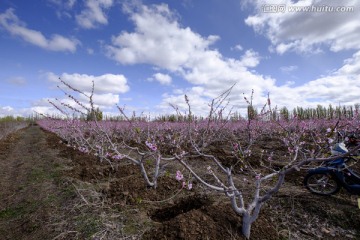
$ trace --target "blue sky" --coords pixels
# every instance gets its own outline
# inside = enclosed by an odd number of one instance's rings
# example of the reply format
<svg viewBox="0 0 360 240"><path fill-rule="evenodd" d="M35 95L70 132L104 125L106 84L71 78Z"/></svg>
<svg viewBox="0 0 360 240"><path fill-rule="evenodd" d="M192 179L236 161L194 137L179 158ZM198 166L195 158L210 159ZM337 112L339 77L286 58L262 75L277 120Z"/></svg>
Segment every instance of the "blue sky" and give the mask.
<svg viewBox="0 0 360 240"><path fill-rule="evenodd" d="M40 0L33 1L2 0L0 4L0 115L28 115L35 111L50 114L57 112L47 102L56 98L68 104L73 104L57 87L59 77L75 87L87 92L91 90L91 80L95 82L95 102L107 115L116 113L115 105L126 106L127 110L154 116L174 112L170 104L178 106L184 112L187 108L183 95L188 94L194 114L205 114L209 111L208 102L236 83L230 97L230 105L241 112L246 105L242 94L249 96L254 88L254 104L261 109L269 92L274 106L292 108L297 106L312 107L318 105L352 105L360 102L360 2L355 0L338 1L334 0L267 0L173 0L169 1L143 0ZM328 6L352 9L331 12L311 11L292 12L287 8L295 6L300 8ZM274 6L285 6L284 12L270 13L262 10L270 3ZM87 100L78 95L80 101Z"/></svg>

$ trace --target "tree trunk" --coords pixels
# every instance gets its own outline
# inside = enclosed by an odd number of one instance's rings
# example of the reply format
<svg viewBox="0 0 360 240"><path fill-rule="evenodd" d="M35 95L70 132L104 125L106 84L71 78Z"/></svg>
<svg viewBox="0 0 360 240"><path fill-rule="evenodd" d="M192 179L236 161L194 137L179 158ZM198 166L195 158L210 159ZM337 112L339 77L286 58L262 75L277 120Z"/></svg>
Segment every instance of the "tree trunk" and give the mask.
<svg viewBox="0 0 360 240"><path fill-rule="evenodd" d="M242 217L242 232L244 236L245 236L247 240L248 239L250 238L250 234L252 222L251 221L251 217L249 213L244 213Z"/></svg>

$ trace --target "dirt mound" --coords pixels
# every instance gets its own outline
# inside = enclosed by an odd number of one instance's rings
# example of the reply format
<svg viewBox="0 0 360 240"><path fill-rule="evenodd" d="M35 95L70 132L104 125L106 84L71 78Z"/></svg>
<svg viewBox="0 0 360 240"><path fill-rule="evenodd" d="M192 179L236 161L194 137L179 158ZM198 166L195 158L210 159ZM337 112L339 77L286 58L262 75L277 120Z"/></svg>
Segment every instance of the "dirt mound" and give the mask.
<svg viewBox="0 0 360 240"><path fill-rule="evenodd" d="M244 239L241 233L241 217L235 214L228 204L224 204L219 202L212 202L209 198L204 196L192 195L179 201L172 206L158 209L151 213L150 216L154 221L159 222L155 227L144 234L143 239L227 239ZM266 219L260 218L253 227L252 234L252 239L278 239L276 230L270 225Z"/></svg>

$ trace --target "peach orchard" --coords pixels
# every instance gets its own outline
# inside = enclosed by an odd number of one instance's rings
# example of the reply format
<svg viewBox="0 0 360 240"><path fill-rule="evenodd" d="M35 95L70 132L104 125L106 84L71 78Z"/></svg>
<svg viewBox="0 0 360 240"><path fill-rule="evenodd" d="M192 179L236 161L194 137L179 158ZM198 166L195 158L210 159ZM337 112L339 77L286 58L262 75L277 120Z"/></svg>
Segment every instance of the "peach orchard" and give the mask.
<svg viewBox="0 0 360 240"><path fill-rule="evenodd" d="M147 186L154 188L158 186L158 178L169 173L179 181L179 185L186 191L190 191L200 186L209 190L223 193L230 201L232 209L242 217L242 232L246 238L250 237L251 225L257 218L264 203L277 193L283 184L286 175L314 163L332 160L329 150L333 143L344 139L347 133L359 132L360 118L357 112L352 118L320 119L301 120L295 116L291 118L272 117L278 113L272 108L269 98L259 114L255 114L251 99L244 98L248 105L248 117L234 120L224 113L228 105L227 98L232 88L225 92L211 102L208 115L202 118L192 115L191 100L186 95L184 99L188 107L187 113L182 115L175 106L179 121L153 121L127 116L122 108L118 107L119 113L122 117L123 121L102 121L96 117L86 119L86 116L95 112L95 104L93 100L94 85L90 95L62 81L66 89L65 94L75 103L71 105L61 102L50 102L67 118L57 119L49 117L39 120L38 124L44 129L55 133L61 138L63 143L84 153L96 155L100 161L105 161L115 169L121 167L121 163L130 163L135 165L141 173ZM276 141L286 153L280 155L273 150L256 145L260 141ZM217 149L227 152L232 161L226 161ZM88 99L87 104L78 100L79 93ZM74 115L80 116L74 119Z"/></svg>

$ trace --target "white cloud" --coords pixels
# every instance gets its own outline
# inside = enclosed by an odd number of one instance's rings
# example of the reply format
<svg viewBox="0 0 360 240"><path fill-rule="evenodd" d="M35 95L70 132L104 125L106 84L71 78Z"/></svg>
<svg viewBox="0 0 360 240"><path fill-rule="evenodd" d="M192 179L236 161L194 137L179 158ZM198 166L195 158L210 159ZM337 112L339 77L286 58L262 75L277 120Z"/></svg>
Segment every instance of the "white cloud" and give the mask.
<svg viewBox="0 0 360 240"><path fill-rule="evenodd" d="M240 64L245 67L256 67L259 63L260 58L258 53L250 49L251 50L247 50L243 56L242 55Z"/></svg>
<svg viewBox="0 0 360 240"><path fill-rule="evenodd" d="M64 117L64 116L61 112L49 105L50 106L35 106L28 109L23 109L23 116L29 116L35 114L42 114L46 116L60 116Z"/></svg>
<svg viewBox="0 0 360 240"><path fill-rule="evenodd" d="M360 65L360 50L350 58L344 61L344 65L332 74L330 75L317 78L302 85L294 87L290 87L291 83L284 86L276 87L276 86L270 90L273 101L280 106L287 106L291 108L298 106L311 107L315 107L319 104L324 105L330 104L335 105L341 104L342 105L353 105L360 102L359 94L360 90L360 79L359 75Z"/></svg>
<svg viewBox="0 0 360 240"><path fill-rule="evenodd" d="M33 112L28 109L17 109L10 106L0 106L0 117L11 116L15 116L13 117L20 116L28 116Z"/></svg>
<svg viewBox="0 0 360 240"><path fill-rule="evenodd" d="M127 86L127 81L126 77L122 75L108 74L97 76L75 73L72 74L64 73L59 76L51 72L50 72L45 75L47 75L47 79L53 82L59 83L59 77L73 87L79 90L86 92L91 92L92 86L92 81L94 81L95 89L95 93L99 94L110 93L117 94L124 93L130 90L128 84Z"/></svg>
<svg viewBox="0 0 360 240"><path fill-rule="evenodd" d="M242 51L243 49L243 47L239 44L236 45L230 49L233 50Z"/></svg>
<svg viewBox="0 0 360 240"><path fill-rule="evenodd" d="M12 106L0 106L0 117L10 116L14 116L14 117L18 116L27 117L31 116L35 114L34 110L39 113L45 113L47 109L50 115L53 114L57 113L58 115L58 111L53 109L52 110L48 103L47 105L49 105L47 107L43 106L38 106L26 108L19 108L21 109L10 107Z"/></svg>
<svg viewBox="0 0 360 240"><path fill-rule="evenodd" d="M345 63L338 71L339 74L350 75L359 75L360 73L360 51L359 51L353 55L352 58L347 59L343 62Z"/></svg>
<svg viewBox="0 0 360 240"><path fill-rule="evenodd" d="M209 91L221 92L225 87L229 87L235 82L241 82L242 87L247 91L257 82L262 82L265 87L270 84L273 80L254 75L247 70L248 67L255 67L259 62L260 57L254 50L247 50L241 59L224 58L217 50L210 49L211 45L220 39L218 36L209 36L205 38L193 31L188 27L182 27L177 21L175 15L171 12L166 4L147 6L142 5L135 8L127 8L130 15L130 19L135 23L135 32L123 32L112 39L112 45L107 45L108 56L120 63L125 64L132 64L147 63L170 71L179 73L189 82L196 85L206 85Z"/></svg>
<svg viewBox="0 0 360 240"><path fill-rule="evenodd" d="M76 20L79 26L83 28L89 29L98 27L100 25L107 25L108 23L107 14L106 16L105 10L109 9L113 4L113 0L86 0L86 7L80 14L76 16Z"/></svg>
<svg viewBox="0 0 360 240"><path fill-rule="evenodd" d="M191 108L192 113L196 115L203 115L203 116L207 115L210 109L208 105L210 99L203 96L204 89L200 87L194 87L186 90L186 94L188 97ZM157 108L164 113L176 113L175 109L171 106L174 106L178 108L182 114L188 113L188 106L185 100L184 94L178 94L174 95L170 94L164 94L163 96L164 100L162 102Z"/></svg>
<svg viewBox="0 0 360 240"><path fill-rule="evenodd" d="M192 31L189 27L182 27L178 22L174 13L172 13L166 4L148 6L138 5L134 8L126 8L135 26L134 32L122 32L117 36L112 38L112 45L106 46L109 57L122 64L133 64L146 63L179 75L196 87L203 87L203 91L199 92L192 90L192 95L196 105L201 106L212 97L216 97L225 90L237 82L238 83L234 89L235 94L240 95L244 92L251 92L251 89L255 89L261 97L275 84L273 79L252 73L247 69L257 66L261 58L258 53L253 50L246 50L241 59L226 58L216 49L211 49L211 45L220 39L218 36L213 36L203 37L197 33ZM158 106L163 109L171 101L177 102L181 99L183 99L183 95L163 95L163 102Z"/></svg>
<svg viewBox="0 0 360 240"><path fill-rule="evenodd" d="M106 93L102 94L94 94L93 99L93 100L97 107L98 106L99 106L103 108L106 107L112 107L119 103L119 99L120 99L118 94ZM84 99L85 101L88 99Z"/></svg>
<svg viewBox="0 0 360 240"><path fill-rule="evenodd" d="M127 84L127 79L122 75L106 74L98 76L83 74L74 73L72 74L64 73L60 75L60 78L72 87L80 91L88 96L92 95L91 94L92 88L92 81L94 81L94 92L93 97L94 107L99 107L101 110L114 108L116 104L119 104L120 98L120 94L127 92L130 88ZM89 98L84 96L83 94L79 94L71 90L61 83L58 76L51 72L45 74L46 78L51 82L55 83L68 93L78 100L81 104L87 107L91 107L90 106ZM85 111L72 99L65 96L59 100L75 108L79 108L83 111ZM38 107L43 105L43 100L34 104ZM47 103L44 104L47 106Z"/></svg>
<svg viewBox="0 0 360 240"><path fill-rule="evenodd" d="M341 2L333 0L317 0L295 1L291 0L273 1L271 3L274 7L278 4L282 4L286 5L286 10L282 13L272 13L264 12L263 7L270 3L263 0L259 0L250 2L256 8L256 13L248 17L245 21L246 24L254 28L255 31L266 36L271 41L273 49L280 54L290 51L303 52L319 52L319 47L324 46L329 46L331 50L335 52L350 49L360 49L360 10L359 12L360 2L356 0L350 0L345 2ZM291 12L287 9L294 6L353 6L355 11L349 12Z"/></svg>
<svg viewBox="0 0 360 240"><path fill-rule="evenodd" d="M139 6L135 9L126 8L130 13L130 17L135 25L135 32L130 33L125 31L112 38L112 45L105 46L109 57L123 64L149 63L160 67L174 71L184 67L191 58L192 54L206 50L210 45L219 39L216 35L205 38L194 32L189 28L181 28L176 19L175 15L171 12L165 3L160 5L146 6Z"/></svg>
<svg viewBox="0 0 360 240"><path fill-rule="evenodd" d="M171 76L167 75L168 74L157 73L153 75L154 76L148 79L150 81L158 81L160 84L165 85L170 85L172 81L172 80Z"/></svg>
<svg viewBox="0 0 360 240"><path fill-rule="evenodd" d="M254 89L254 106L261 108L266 101L268 91L273 103L279 106L287 106L291 108L298 106L313 106L341 101L342 104L349 104L355 102L358 98L355 94L359 92L358 86L360 81L356 76L349 76L345 74L350 72L357 73L360 61L357 54L344 62L344 66L339 68L335 74L318 78L297 87L289 82L282 86L277 86L275 80L270 77L262 75L251 69L258 66L262 57L255 51L251 49L245 50L240 59L224 57L217 49L211 49L212 44L220 39L216 36L204 37L193 31L188 27L181 26L174 14L170 10L166 4L146 6L141 5L136 8L126 8L135 27L133 32L123 32L112 38L112 44L105 47L109 57L122 64L137 64L146 63L154 66L159 70L163 69L182 77L193 86L187 89L175 89L172 94L163 94L161 103L157 106L160 111L172 111L168 103L177 104L181 111L187 111L188 107L184 99L184 94L188 95L194 113L203 114L208 113L208 104L212 98L217 97L235 83L237 83L233 89L230 97L232 106L243 109L246 105L242 94L249 96ZM267 26L274 26L272 21L286 22L291 25L285 27L290 31L297 23L293 17L286 15L285 20L277 13L278 17L265 17L271 22L269 23L256 16L248 23L273 41L273 49L280 53L284 53L291 50L301 51L318 50L320 43L327 43L330 47L337 43L319 35L319 41L305 42L305 38L311 36L311 31L315 31L316 27L312 29L307 37L307 32L299 32L299 38L292 38L288 40L286 32L275 33L275 29ZM296 71L297 66L284 66L280 70L286 72ZM304 19L300 13L300 20L313 21ZM348 97L344 97L344 92L348 92ZM339 87L338 83L345 83ZM351 90L344 90L353 86Z"/></svg>
<svg viewBox="0 0 360 240"><path fill-rule="evenodd" d="M289 73L294 71L298 69L298 66L291 65L289 66L284 66L280 67L280 70L284 73Z"/></svg>
<svg viewBox="0 0 360 240"><path fill-rule="evenodd" d="M0 15L0 26L1 26L13 35L21 38L25 41L32 44L47 50L56 51L64 51L75 52L77 47L81 43L77 39L73 38L67 38L57 34L53 34L48 40L41 32L27 28L26 27L25 23L21 22L18 17L14 13L14 9L10 8Z"/></svg>
<svg viewBox="0 0 360 240"><path fill-rule="evenodd" d="M10 112L14 110L12 107L8 106L3 106L5 107L1 107L1 111Z"/></svg>

